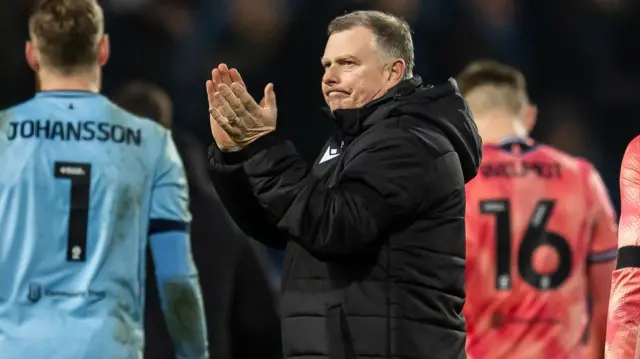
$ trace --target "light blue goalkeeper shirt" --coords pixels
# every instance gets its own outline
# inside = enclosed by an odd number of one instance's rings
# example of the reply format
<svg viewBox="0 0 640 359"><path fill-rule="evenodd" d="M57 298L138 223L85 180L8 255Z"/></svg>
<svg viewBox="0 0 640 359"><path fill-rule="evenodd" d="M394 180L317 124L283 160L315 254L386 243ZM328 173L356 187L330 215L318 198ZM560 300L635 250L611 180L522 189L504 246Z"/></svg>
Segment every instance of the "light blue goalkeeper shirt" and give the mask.
<svg viewBox="0 0 640 359"><path fill-rule="evenodd" d="M0 113L0 359L142 359L145 264L146 248L149 242L152 249L165 317L179 358L207 358L206 336L200 288L191 256L188 231L190 219L187 182L182 164L168 131L152 121L139 118L121 109L99 94L76 91L53 91L38 93L33 99Z"/></svg>

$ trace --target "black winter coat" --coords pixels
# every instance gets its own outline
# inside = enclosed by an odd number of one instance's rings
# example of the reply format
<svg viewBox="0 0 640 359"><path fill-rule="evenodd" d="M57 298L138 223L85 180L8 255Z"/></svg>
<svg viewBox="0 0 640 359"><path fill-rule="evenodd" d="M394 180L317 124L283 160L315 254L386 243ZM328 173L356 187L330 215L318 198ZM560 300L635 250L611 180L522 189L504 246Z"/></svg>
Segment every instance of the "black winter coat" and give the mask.
<svg viewBox="0 0 640 359"><path fill-rule="evenodd" d="M272 246L286 247L281 309L284 357L300 359L324 358L465 359L465 322L461 312L465 297L465 184L476 175L481 156L481 141L467 105L453 80L436 87L423 85L419 76L401 83L383 97L360 109L338 110L333 113L341 131L330 139L311 168L305 163L290 142L279 140L277 132L264 136L240 152L223 153L214 144L210 151L210 162L216 175L214 182L223 202L238 225L250 236Z"/></svg>

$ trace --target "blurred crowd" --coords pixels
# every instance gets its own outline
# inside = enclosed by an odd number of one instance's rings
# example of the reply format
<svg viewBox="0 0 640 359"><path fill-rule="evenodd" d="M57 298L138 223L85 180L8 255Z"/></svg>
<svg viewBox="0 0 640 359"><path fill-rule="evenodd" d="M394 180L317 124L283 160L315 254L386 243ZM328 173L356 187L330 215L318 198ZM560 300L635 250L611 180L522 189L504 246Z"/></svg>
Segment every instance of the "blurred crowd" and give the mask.
<svg viewBox="0 0 640 359"><path fill-rule="evenodd" d="M132 81L149 81L165 89L173 100L173 124L191 183L192 211L208 214L203 218L194 216L194 227L200 238L211 238L194 244L195 259L200 262L204 286L211 282L217 316L210 320L228 324L231 307L246 316L231 324L234 335L232 341L226 332L216 333L221 342L231 343L227 358L256 357L241 352L260 340L264 351L273 351L273 358L278 355L272 344L278 343L277 292L281 254L258 246L242 236L227 218L208 179L206 168L206 152L210 141L205 83L213 67L222 62L239 69L250 91L259 98L265 83L274 82L279 110L278 129L292 139L304 157L313 159L333 125L324 113L320 85L322 70L320 59L326 39L326 25L337 15L357 9L378 9L404 17L413 26L416 51L416 73L428 83L438 83L456 75L469 60L491 58L522 69L527 78L529 91L539 110L539 118L534 137L573 154L586 157L596 165L608 186L614 202L618 206L618 177L621 158L626 145L640 130L635 112L640 96L640 2L631 0L214 0L105 0L106 31L111 35L112 56L104 72L104 92L112 96ZM0 4L0 65L3 71L0 87L0 107L4 108L32 97L35 86L34 77L24 61L24 42L27 37L28 0L2 0Z"/></svg>

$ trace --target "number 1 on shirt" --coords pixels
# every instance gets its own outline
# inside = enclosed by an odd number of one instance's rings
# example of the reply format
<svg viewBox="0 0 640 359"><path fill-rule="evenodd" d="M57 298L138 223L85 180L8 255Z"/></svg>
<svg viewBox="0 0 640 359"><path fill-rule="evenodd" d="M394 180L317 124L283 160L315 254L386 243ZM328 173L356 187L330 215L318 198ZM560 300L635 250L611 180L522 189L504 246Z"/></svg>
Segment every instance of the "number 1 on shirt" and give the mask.
<svg viewBox="0 0 640 359"><path fill-rule="evenodd" d="M55 162L54 167L54 177L60 179L66 179L70 180L71 187L69 205L70 203L70 209L68 227L68 237L66 261L79 262L85 261L86 257L87 234L88 222L88 215L90 199L91 169L91 165L86 163L62 162Z"/></svg>

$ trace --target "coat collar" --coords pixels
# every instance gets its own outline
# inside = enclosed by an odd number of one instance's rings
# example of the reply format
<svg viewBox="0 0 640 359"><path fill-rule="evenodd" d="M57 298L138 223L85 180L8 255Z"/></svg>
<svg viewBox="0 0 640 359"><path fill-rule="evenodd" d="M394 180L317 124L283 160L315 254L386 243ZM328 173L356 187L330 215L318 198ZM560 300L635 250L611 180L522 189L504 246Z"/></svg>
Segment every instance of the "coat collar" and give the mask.
<svg viewBox="0 0 640 359"><path fill-rule="evenodd" d="M372 114L382 106L391 102L396 101L414 92L424 84L419 76L415 76L401 82L390 90L383 96L375 100L360 108L348 109L340 109L333 111L332 116L338 126L341 133L345 135L349 135L354 136L359 134L376 121L366 121Z"/></svg>

